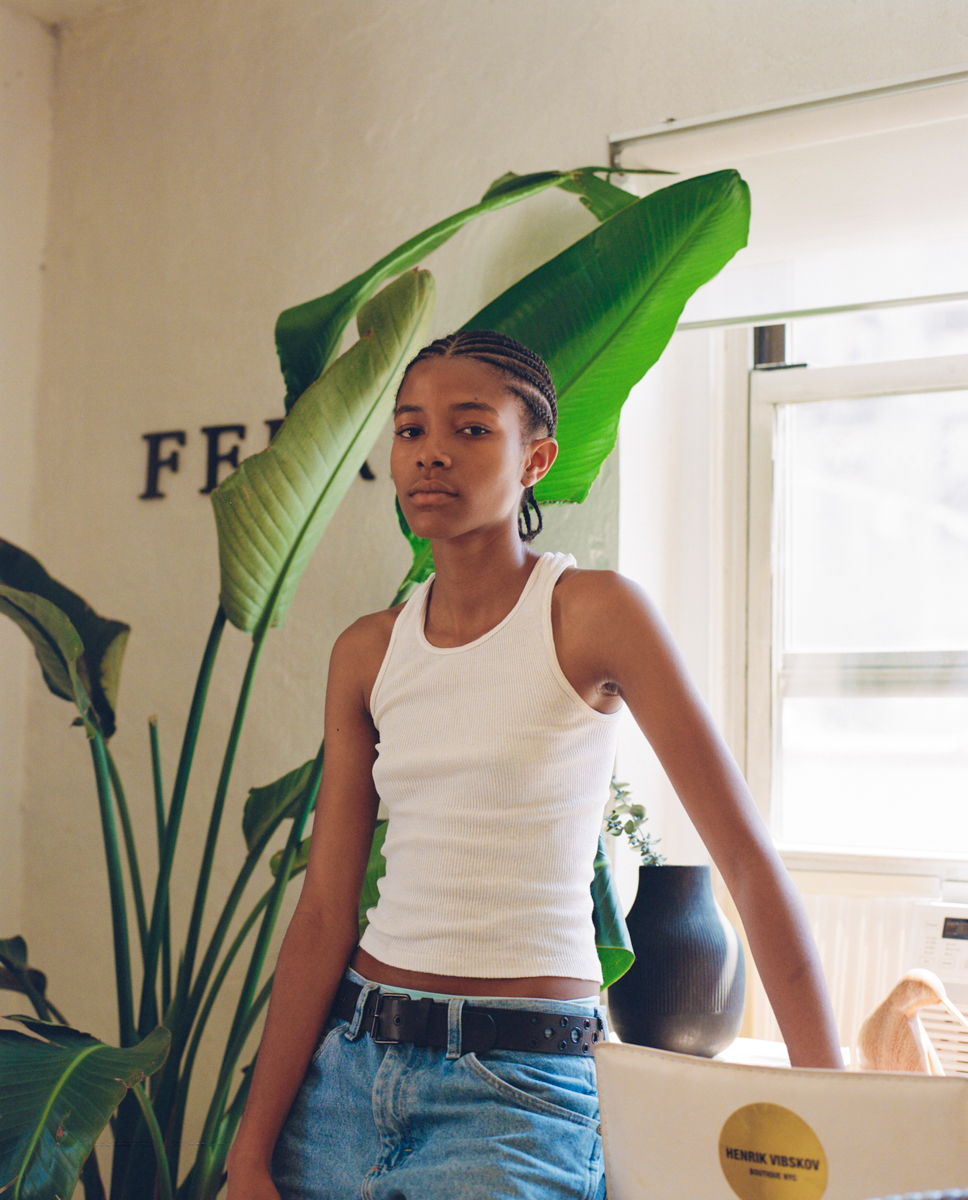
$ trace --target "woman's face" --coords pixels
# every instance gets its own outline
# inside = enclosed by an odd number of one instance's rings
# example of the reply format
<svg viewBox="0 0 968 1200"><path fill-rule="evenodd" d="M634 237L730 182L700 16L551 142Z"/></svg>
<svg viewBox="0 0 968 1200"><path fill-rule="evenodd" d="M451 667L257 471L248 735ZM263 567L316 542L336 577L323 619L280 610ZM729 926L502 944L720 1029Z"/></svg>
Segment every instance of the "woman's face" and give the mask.
<svg viewBox="0 0 968 1200"><path fill-rule="evenodd" d="M522 402L507 389L501 373L471 358L442 357L425 360L411 368L398 395L394 418L395 432L391 455L391 471L405 517L414 533L426 538L449 538L510 523L515 528L523 488L534 484L552 466L558 445L549 437L524 438Z"/></svg>

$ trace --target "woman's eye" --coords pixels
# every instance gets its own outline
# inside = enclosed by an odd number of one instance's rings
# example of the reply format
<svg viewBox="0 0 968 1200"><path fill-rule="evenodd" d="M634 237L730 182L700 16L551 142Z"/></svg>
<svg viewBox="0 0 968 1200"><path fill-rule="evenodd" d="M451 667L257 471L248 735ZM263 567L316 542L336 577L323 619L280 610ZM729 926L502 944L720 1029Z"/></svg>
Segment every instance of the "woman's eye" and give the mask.
<svg viewBox="0 0 968 1200"><path fill-rule="evenodd" d="M395 430L395 436L408 439L416 436L421 432L418 426L403 426L405 427L400 427Z"/></svg>
<svg viewBox="0 0 968 1200"><path fill-rule="evenodd" d="M470 434L473 436L479 436L490 431L485 427L481 425L469 425L462 428L461 432Z"/></svg>

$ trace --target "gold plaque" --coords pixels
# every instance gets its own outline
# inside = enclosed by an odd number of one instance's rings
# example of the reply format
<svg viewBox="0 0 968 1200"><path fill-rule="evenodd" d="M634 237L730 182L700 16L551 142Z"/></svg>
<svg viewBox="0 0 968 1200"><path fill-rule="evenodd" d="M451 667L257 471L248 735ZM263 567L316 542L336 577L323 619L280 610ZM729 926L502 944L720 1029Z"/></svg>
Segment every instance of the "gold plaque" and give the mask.
<svg viewBox="0 0 968 1200"><path fill-rule="evenodd" d="M741 1200L820 1200L826 1190L828 1174L826 1155L818 1138L810 1126L793 1111L775 1104L763 1102L744 1106L733 1113L724 1124L719 1139L720 1164L729 1185Z"/></svg>

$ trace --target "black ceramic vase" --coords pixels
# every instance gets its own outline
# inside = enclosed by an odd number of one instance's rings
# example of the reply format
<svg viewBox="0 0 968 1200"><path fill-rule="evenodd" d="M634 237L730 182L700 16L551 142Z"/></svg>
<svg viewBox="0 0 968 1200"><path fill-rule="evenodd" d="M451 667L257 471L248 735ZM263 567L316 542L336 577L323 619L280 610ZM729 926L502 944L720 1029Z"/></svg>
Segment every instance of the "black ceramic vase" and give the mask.
<svg viewBox="0 0 968 1200"><path fill-rule="evenodd" d="M683 1053L712 1057L736 1038L742 1021L745 992L745 968L742 942L713 898L709 866L640 866L638 894L626 919L636 959L630 971L608 989L608 1006L611 1022L622 1041Z"/></svg>

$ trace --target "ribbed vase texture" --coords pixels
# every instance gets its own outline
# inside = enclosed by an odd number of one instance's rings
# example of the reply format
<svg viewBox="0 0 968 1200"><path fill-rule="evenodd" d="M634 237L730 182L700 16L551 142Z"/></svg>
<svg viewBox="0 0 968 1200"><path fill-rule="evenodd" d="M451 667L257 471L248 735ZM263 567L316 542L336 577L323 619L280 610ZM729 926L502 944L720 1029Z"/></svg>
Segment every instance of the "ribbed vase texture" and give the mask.
<svg viewBox="0 0 968 1200"><path fill-rule="evenodd" d="M739 937L713 898L709 866L641 866L637 897L626 918L636 959L631 970L608 990L609 1019L622 1041L711 1058L731 1043L738 1034L742 1020L745 994L745 961Z"/></svg>

